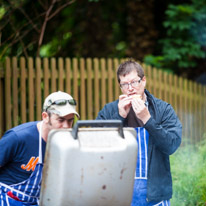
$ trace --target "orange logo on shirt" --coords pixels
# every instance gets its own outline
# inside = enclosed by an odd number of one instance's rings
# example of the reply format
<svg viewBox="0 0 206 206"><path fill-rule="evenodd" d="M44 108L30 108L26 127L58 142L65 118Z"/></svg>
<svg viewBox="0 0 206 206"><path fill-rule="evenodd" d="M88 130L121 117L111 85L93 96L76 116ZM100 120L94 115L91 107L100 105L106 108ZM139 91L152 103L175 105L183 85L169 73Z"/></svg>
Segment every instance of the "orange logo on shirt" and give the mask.
<svg viewBox="0 0 206 206"><path fill-rule="evenodd" d="M31 157L28 163L26 164L28 165L22 164L21 167L22 169L28 171L32 170L33 172L35 168L37 163L38 163L39 158L38 156L35 160L35 157Z"/></svg>

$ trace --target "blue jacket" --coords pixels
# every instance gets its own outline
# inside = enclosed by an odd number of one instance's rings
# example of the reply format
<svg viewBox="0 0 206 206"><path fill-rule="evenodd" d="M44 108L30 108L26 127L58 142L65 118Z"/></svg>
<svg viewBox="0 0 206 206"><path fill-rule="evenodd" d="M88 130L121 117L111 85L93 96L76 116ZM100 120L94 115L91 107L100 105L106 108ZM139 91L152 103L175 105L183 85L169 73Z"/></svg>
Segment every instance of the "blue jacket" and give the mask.
<svg viewBox="0 0 206 206"><path fill-rule="evenodd" d="M168 200L172 198L172 179L171 175L170 166L169 155L173 154L181 144L182 126L174 110L171 105L161 100L156 98L152 95L146 90L145 91L147 98L149 104L148 107L151 117L143 127L149 132L148 157L148 170L147 193L147 201L155 201ZM118 108L118 99L116 101L106 104L102 110L98 114L97 119L105 119L103 120L112 119L117 119L122 120L124 127L127 127L127 118L123 118L119 115Z"/></svg>

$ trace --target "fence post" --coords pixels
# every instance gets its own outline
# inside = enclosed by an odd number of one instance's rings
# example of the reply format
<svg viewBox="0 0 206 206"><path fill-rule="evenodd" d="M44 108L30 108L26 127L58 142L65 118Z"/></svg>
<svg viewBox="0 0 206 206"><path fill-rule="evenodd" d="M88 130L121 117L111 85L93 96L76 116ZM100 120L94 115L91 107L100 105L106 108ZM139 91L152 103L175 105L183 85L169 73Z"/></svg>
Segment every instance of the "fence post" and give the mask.
<svg viewBox="0 0 206 206"><path fill-rule="evenodd" d="M86 62L87 66L87 105L88 119L93 119L93 113L94 109L93 104L93 97L94 95L92 87L93 83L92 85L92 79L93 81L94 77L92 69L92 62L91 58L87 58Z"/></svg>
<svg viewBox="0 0 206 206"><path fill-rule="evenodd" d="M42 71L41 64L41 60L38 56L38 58L36 58L36 74L35 76L36 80L35 78L36 82L35 80L36 86L36 118L37 120L41 120L42 119L41 115L42 109L42 102L41 81L42 76L41 71Z"/></svg>
<svg viewBox="0 0 206 206"><path fill-rule="evenodd" d="M81 119L85 120L86 118L86 108L85 110L86 104L86 98L85 91L86 93L85 84L85 62L83 58L81 58L80 61L80 83L81 81L80 86L80 98L81 100L80 105L80 109Z"/></svg>
<svg viewBox="0 0 206 206"><path fill-rule="evenodd" d="M18 72L17 59L18 58L14 57L12 59L12 81L13 79L12 89L13 105L13 110L12 108L13 114L13 126L17 126L19 124L18 119L19 115L18 102L18 92L19 94L18 87L18 79L19 77Z"/></svg>
<svg viewBox="0 0 206 206"><path fill-rule="evenodd" d="M95 58L94 61L94 89L95 93L94 91L95 95L94 99L95 105L94 104L95 108L95 115L94 113L95 117L94 118L96 117L98 113L100 108L99 101L99 62L97 58Z"/></svg>
<svg viewBox="0 0 206 206"><path fill-rule="evenodd" d="M6 60L6 65L5 69L6 67L5 76L5 100L6 116L6 120L5 118L6 124L6 130L10 129L12 127L11 116L11 65L10 58L7 57Z"/></svg>
<svg viewBox="0 0 206 206"><path fill-rule="evenodd" d="M30 57L28 60L28 67L29 71L28 76L28 87L29 93L28 91L29 100L28 98L29 106L29 121L34 121L34 94L35 93L34 90L34 71L33 66L34 68L33 62L33 58Z"/></svg>
<svg viewBox="0 0 206 206"><path fill-rule="evenodd" d="M21 57L20 60L21 75L20 79L20 83L21 97L21 122L24 123L26 122L26 108L27 110L26 101L26 71L25 58L23 57Z"/></svg>

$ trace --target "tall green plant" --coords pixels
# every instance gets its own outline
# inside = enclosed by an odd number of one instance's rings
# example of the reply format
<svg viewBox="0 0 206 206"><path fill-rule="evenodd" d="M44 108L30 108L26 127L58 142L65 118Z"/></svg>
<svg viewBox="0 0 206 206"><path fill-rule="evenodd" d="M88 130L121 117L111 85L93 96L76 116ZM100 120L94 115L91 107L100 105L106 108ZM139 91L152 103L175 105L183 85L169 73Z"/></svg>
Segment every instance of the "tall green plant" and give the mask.
<svg viewBox="0 0 206 206"><path fill-rule="evenodd" d="M158 67L171 69L177 72L177 69L195 67L196 65L196 60L202 58L206 57L206 2L205 0L193 0L191 4L175 5L169 5L166 11L166 19L163 24L166 30L166 37L158 42L162 45L162 55L158 56L149 55L144 58L145 63Z"/></svg>

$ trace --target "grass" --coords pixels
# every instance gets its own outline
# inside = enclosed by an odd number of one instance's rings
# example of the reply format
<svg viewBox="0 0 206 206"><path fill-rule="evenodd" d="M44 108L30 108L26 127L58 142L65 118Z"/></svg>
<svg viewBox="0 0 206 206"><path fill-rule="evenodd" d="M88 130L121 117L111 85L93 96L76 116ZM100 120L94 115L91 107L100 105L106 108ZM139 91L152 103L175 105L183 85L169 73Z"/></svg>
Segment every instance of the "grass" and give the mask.
<svg viewBox="0 0 206 206"><path fill-rule="evenodd" d="M175 154L170 157L171 164L171 168L173 180L173 197L171 201L171 206L206 206L206 141L204 141L194 146L189 145L179 148Z"/></svg>

